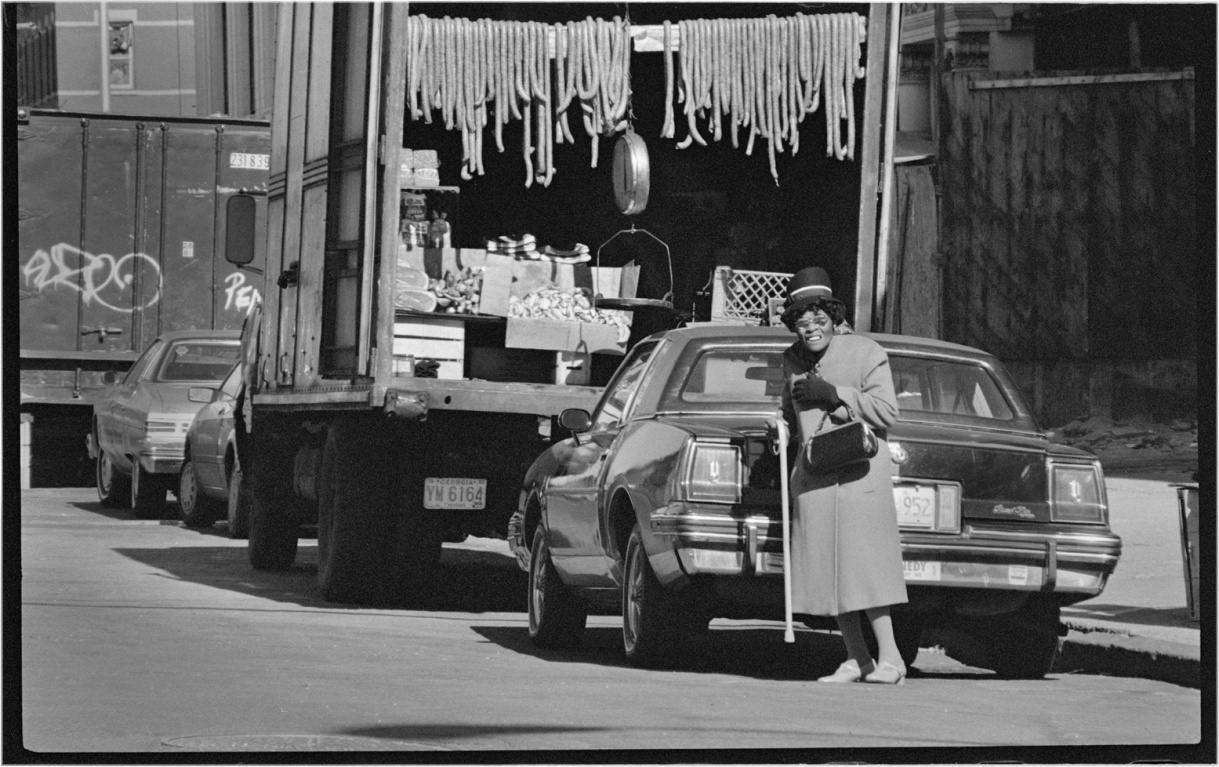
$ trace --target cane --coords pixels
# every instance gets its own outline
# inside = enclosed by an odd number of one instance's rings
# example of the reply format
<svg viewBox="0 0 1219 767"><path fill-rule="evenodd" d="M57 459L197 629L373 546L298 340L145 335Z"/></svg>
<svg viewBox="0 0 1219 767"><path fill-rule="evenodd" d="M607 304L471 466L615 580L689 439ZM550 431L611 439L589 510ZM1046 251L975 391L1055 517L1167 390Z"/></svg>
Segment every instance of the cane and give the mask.
<svg viewBox="0 0 1219 767"><path fill-rule="evenodd" d="M778 434L779 450L781 502L783 547L784 593L785 603L785 625L784 642L795 643L792 618L792 596L790 558L790 512L788 462L788 431L784 418L773 419Z"/></svg>

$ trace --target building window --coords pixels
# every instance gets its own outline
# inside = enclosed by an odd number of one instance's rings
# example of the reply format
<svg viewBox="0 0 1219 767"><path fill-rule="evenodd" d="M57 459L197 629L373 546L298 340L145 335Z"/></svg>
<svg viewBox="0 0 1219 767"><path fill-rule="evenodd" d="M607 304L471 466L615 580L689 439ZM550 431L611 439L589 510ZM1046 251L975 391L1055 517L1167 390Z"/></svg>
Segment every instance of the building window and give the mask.
<svg viewBox="0 0 1219 767"><path fill-rule="evenodd" d="M133 54L134 20L116 20L112 18L109 21L109 41L108 74L110 89L128 89L133 88Z"/></svg>

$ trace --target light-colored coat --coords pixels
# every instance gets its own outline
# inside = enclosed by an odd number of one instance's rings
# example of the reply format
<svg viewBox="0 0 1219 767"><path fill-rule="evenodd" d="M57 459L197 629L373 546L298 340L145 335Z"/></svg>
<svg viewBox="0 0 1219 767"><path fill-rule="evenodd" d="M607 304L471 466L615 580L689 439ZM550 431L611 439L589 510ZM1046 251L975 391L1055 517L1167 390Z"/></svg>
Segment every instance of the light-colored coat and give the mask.
<svg viewBox="0 0 1219 767"><path fill-rule="evenodd" d="M821 424L825 411L818 407L805 408L791 399L792 382L812 373L833 384L843 405L830 414L823 428L847 421L852 415L867 422L877 433L879 448L875 457L832 474L810 475L803 469L803 452L796 458L790 486L793 501L791 563L794 614L830 615L907 602L897 522L892 491L891 462L885 430L897 420L898 407L886 352L873 340L854 335L836 335L815 364L797 342L783 354L787 384L782 395L782 411L792 435L803 446Z"/></svg>

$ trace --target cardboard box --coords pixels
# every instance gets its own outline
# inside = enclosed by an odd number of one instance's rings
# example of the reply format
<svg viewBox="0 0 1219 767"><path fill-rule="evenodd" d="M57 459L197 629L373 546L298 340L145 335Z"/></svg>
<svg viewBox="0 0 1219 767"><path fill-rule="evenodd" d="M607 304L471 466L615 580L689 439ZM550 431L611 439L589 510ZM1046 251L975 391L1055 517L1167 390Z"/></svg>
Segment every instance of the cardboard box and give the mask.
<svg viewBox="0 0 1219 767"><path fill-rule="evenodd" d="M507 317L509 313L509 299L513 297L522 298L535 290L550 287L566 290L577 288L587 289L595 296L634 298L636 293L639 270L638 266L614 267L595 267L588 264L566 264L543 260L518 260L513 257L484 252L485 262L484 280L479 310L480 314Z"/></svg>
<svg viewBox="0 0 1219 767"><path fill-rule="evenodd" d="M550 287L566 290L584 288L596 296L631 298L636 294L639 270L634 264L623 267L596 267L585 264L566 264L545 260L518 260L511 256L487 254L479 310L479 314L508 317L510 301L512 297L523 298L533 291ZM540 349L583 354L604 353L621 355L626 351L625 342L618 342L617 326L597 323L509 317L507 323L505 347L511 348Z"/></svg>
<svg viewBox="0 0 1219 767"><path fill-rule="evenodd" d="M587 354L596 353L623 355L626 350L625 340L620 343L618 326L608 324L520 318L507 318L505 347L511 348L542 349L557 351L579 352Z"/></svg>

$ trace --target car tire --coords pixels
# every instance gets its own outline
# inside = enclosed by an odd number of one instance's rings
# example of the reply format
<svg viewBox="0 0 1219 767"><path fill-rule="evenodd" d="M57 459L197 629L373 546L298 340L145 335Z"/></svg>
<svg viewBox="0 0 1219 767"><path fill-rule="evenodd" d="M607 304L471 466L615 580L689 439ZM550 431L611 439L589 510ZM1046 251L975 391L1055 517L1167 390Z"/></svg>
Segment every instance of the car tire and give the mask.
<svg viewBox="0 0 1219 767"><path fill-rule="evenodd" d="M189 455L184 462L179 478L178 502L183 523L189 528L209 528L219 517L218 505L215 500L206 496L200 483L195 465Z"/></svg>
<svg viewBox="0 0 1219 767"><path fill-rule="evenodd" d="M1059 607L1049 602L1033 597L1017 612L997 617L985 630L989 662L986 667L994 670L999 677L1006 679L1040 679L1052 671L1060 652L1060 634L1062 630Z"/></svg>
<svg viewBox="0 0 1219 767"><path fill-rule="evenodd" d="M560 579L551 558L544 530L539 525L535 532L531 548L527 598L528 606L528 627L530 639L537 646L550 649L568 649L579 645L582 641L587 619L587 608Z"/></svg>
<svg viewBox="0 0 1219 767"><path fill-rule="evenodd" d="M119 471L108 454L99 447L95 465L95 476L99 499L104 508L131 508L132 497L130 476Z"/></svg>
<svg viewBox="0 0 1219 767"><path fill-rule="evenodd" d="M131 506L136 517L142 519L164 519L167 504L168 484L163 476L151 474L143 470L137 461L133 461L133 467L131 485Z"/></svg>
<svg viewBox="0 0 1219 767"><path fill-rule="evenodd" d="M296 558L300 525L295 512L296 502L288 471L285 467L287 460L280 452L272 450L262 456L251 472L249 467L243 470L242 487L248 489L248 558L253 569L261 571L285 571L291 567Z"/></svg>
<svg viewBox="0 0 1219 767"><path fill-rule="evenodd" d="M250 494L248 486L244 484L242 471L240 465L235 464L229 477L227 506L228 534L231 539L246 539L249 535L249 512Z"/></svg>
<svg viewBox="0 0 1219 767"><path fill-rule="evenodd" d="M654 665L668 657L679 637L675 635L682 621L673 619L676 614L687 614L678 601L657 579L644 549L641 528L636 524L629 539L625 556L622 593L623 636L624 650L628 661L635 665L648 666Z"/></svg>
<svg viewBox="0 0 1219 767"><path fill-rule="evenodd" d="M391 563L393 537L385 532L394 529L394 520L390 510L388 447L378 426L367 419L339 418L329 428L322 455L318 491L318 582L325 600L335 602L377 604L385 602L394 590Z"/></svg>

